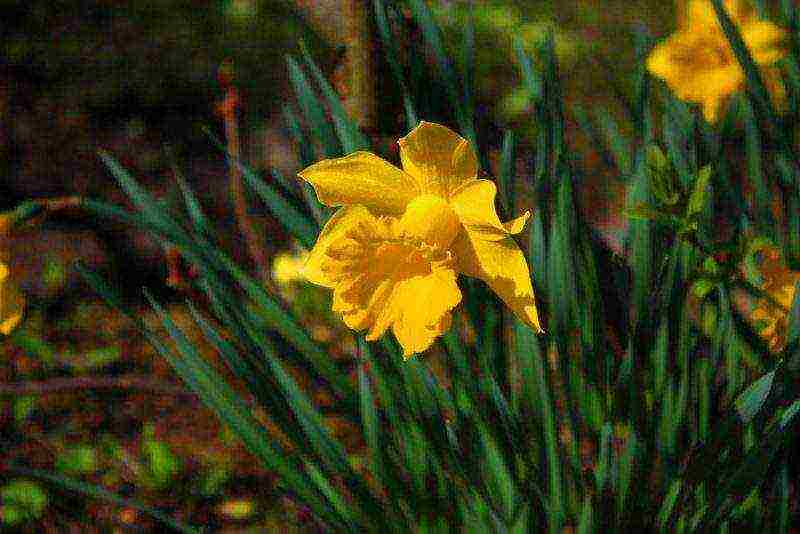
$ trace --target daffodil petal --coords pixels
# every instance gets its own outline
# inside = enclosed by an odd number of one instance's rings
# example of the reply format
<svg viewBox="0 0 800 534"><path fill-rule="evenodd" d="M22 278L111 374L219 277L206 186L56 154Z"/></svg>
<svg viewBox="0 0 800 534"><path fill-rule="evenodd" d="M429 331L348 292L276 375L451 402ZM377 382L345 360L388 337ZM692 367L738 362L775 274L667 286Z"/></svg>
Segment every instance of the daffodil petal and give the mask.
<svg viewBox="0 0 800 534"><path fill-rule="evenodd" d="M664 80L679 98L700 105L704 116L708 122L716 122L730 96L744 87L745 76L719 24L715 10L710 0L691 0L685 10L680 11L678 30L654 48L647 60L648 70L654 75ZM725 7L732 21L738 26L744 41L757 64L767 67L786 55L786 30L768 21L760 20L749 2L742 0L725 0ZM782 108L785 101L785 91L778 77L766 70L762 72L776 106Z"/></svg>
<svg viewBox="0 0 800 534"><path fill-rule="evenodd" d="M525 211L523 214L514 219L503 224L506 232L512 235L516 235L522 232L528 221L531 215L530 211Z"/></svg>
<svg viewBox="0 0 800 534"><path fill-rule="evenodd" d="M300 172L299 176L313 186L320 201L327 206L354 205L363 205L377 215L383 214L394 215L402 214L407 204L420 193L417 183L410 175L370 152L356 152L345 157L324 160L312 165Z"/></svg>
<svg viewBox="0 0 800 534"><path fill-rule="evenodd" d="M704 116L709 123L716 122L733 92L740 90L745 80L741 67L737 64L727 67L703 72L695 76L694 82L685 86L680 96L687 100L700 103Z"/></svg>
<svg viewBox="0 0 800 534"><path fill-rule="evenodd" d="M415 129L398 141L403 169L415 178L423 192L438 195L447 198L450 193L464 183L476 178L478 171L478 161L475 153L469 142L447 127L438 124L422 121Z"/></svg>
<svg viewBox="0 0 800 534"><path fill-rule="evenodd" d="M510 236L500 240L487 240L482 233L472 231L467 228L454 243L453 249L459 269L463 274L483 280L512 310L520 319L539 333L543 331L540 324L529 269L524 255L514 240Z"/></svg>
<svg viewBox="0 0 800 534"><path fill-rule="evenodd" d="M785 56L787 52L786 49L788 35L785 30L769 21L763 20L755 20L742 26L741 31L743 39L754 59L759 64L771 64Z"/></svg>
<svg viewBox="0 0 800 534"><path fill-rule="evenodd" d="M679 23L681 27L697 30L701 30L718 26L718 20L713 6L710 0L690 0L686 13L686 18L679 17ZM734 23L740 24L749 20L756 14L748 3L742 0L725 0L724 4L727 12Z"/></svg>
<svg viewBox="0 0 800 534"><path fill-rule="evenodd" d="M477 179L461 186L451 197L450 206L457 215L462 224L474 232L479 233L486 239L493 240L503 240L509 233L516 234L522 230L530 214L527 213L505 224L500 221L495 205L495 198L498 191L493 181Z"/></svg>
<svg viewBox="0 0 800 534"><path fill-rule="evenodd" d="M676 62L675 57L681 57L675 50L684 50L689 51L681 34L677 33L656 45L649 55L646 61L646 66L649 72L655 76L666 81L671 78L676 68Z"/></svg>
<svg viewBox="0 0 800 534"><path fill-rule="evenodd" d="M407 358L428 349L437 337L441 336L451 325L451 310L461 302L462 294L456 282L456 272L449 268L433 269L429 274L418 275L402 280L395 284L376 323L374 331L369 334L368 339L376 339L390 325Z"/></svg>

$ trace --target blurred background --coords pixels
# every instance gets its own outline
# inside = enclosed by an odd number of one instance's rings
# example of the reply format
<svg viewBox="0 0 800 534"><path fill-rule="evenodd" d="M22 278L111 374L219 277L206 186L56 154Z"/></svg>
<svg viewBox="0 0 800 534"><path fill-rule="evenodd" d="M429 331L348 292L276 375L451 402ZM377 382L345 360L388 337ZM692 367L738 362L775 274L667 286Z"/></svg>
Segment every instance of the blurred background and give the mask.
<svg viewBox="0 0 800 534"><path fill-rule="evenodd" d="M110 152L169 209L176 209L175 174L185 177L214 221L224 247L241 263L256 268L240 233L225 154L212 138L225 139L225 117L230 117L233 94L243 157L256 172L294 177L301 166L300 151L285 118L297 113L286 60L309 52L379 151L396 160L394 141L407 132L401 95L383 59L371 15L372 2L364 0L165 0L158 2L76 2L29 0L0 2L0 210L10 210L25 200L77 196L129 204L97 156L99 150ZM174 302L173 316L182 314L181 261L136 229L95 219L77 209L67 209L17 229L0 243L0 255L27 301L24 323L0 343L0 517L3 527L39 532L86 528L108 531L128 526L155 528L151 518L133 508L85 498L2 472L2 461L17 461L98 484L123 497L145 502L186 521L232 532L248 528L304 530L304 513L285 496L271 474L256 467L247 454L185 388L133 328L87 289L74 267L78 260L114 281L134 302L142 286L149 286L164 300ZM505 128L512 127L522 135L518 157L524 166L536 126L530 119L526 92L521 88L513 44L515 37L531 51L553 30L569 105L589 110L598 105L618 113L617 94L626 92L635 67L634 35L642 31L655 40L673 30L675 6L660 0L498 0L475 2L429 1L443 29L446 43L457 49L470 16L475 28L477 70L474 74L479 135L495 161ZM582 191L588 218L614 249L614 229L621 224L622 189L574 127L568 140L591 171ZM268 257L292 247L278 225L253 201L248 214ZM398 3L395 39L402 55L406 43L421 43L420 30ZM432 85L425 119L455 125ZM331 418L331 426L346 438L348 423Z"/></svg>

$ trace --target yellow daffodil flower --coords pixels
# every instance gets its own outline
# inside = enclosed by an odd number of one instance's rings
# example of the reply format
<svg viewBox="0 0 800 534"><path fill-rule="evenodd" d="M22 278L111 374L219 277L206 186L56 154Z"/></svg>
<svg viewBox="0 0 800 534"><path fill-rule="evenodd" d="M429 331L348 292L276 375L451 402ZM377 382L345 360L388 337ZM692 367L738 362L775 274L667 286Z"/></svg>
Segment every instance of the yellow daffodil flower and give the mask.
<svg viewBox="0 0 800 534"><path fill-rule="evenodd" d="M675 33L655 47L647 61L647 68L655 76L664 80L680 99L699 104L707 121L713 123L718 119L730 96L745 87L746 78L718 22L713 6L709 0L690 0L679 20L679 26ZM776 105L782 105L785 95L778 69L772 65L786 54L785 43L788 34L783 29L768 21L758 19L753 9L744 0L726 0L725 5L730 17L737 26L756 64L761 67L762 75Z"/></svg>
<svg viewBox="0 0 800 534"><path fill-rule="evenodd" d="M299 250L298 252L290 251L283 251L276 254L272 263L272 278L278 285L285 286L297 282L306 280L303 271L308 255L308 251L304 250Z"/></svg>
<svg viewBox="0 0 800 534"><path fill-rule="evenodd" d="M541 333L529 270L524 255L511 236L521 232L529 216L529 212L507 223L501 222L495 208L496 185L491 181L477 178L478 162L475 153L467 141L446 127L423 121L399 142L402 170L371 153L357 152L341 158L321 161L302 171L299 176L313 186L321 202L328 206L342 206L326 224L309 256L304 272L310 282L333 289L333 311L340 313L349 328L368 331L367 340L376 340L391 327L407 357L425 350L450 327L452 310L460 303L462 296L456 281L458 273L482 279L524 322Z"/></svg>
<svg viewBox="0 0 800 534"><path fill-rule="evenodd" d="M763 281L762 289L774 299L775 303L763 298L756 303L751 316L753 320L758 322L762 325L758 332L765 340L772 351L779 351L785 346L788 327L789 311L791 310L795 295L795 289L800 277L800 272L790 270L782 260L778 249L770 248L764 252L764 256L760 268Z"/></svg>
<svg viewBox="0 0 800 534"><path fill-rule="evenodd" d="M4 335L9 335L16 327L21 322L24 308L24 298L16 287L9 278L9 271L6 265L0 262L0 332Z"/></svg>

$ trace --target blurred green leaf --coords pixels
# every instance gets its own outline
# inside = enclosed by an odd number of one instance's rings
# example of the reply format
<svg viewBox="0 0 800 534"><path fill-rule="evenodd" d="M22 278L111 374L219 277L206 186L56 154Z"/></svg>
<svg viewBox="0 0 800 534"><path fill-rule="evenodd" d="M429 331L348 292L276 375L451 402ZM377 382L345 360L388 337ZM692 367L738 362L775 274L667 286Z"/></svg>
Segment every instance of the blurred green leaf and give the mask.
<svg viewBox="0 0 800 534"><path fill-rule="evenodd" d="M22 479L18 479L5 484L0 491L0 517L5 525L12 527L17 526L40 519L44 513L49 501L47 494L37 483Z"/></svg>
<svg viewBox="0 0 800 534"><path fill-rule="evenodd" d="M373 4L377 26L382 44L385 50L386 58L389 64L396 83L400 86L403 97L403 103L405 112L406 126L406 130L412 130L419 122L412 97L409 90L402 68L400 64L398 51L387 16L386 10L386 6L383 0L374 0Z"/></svg>
<svg viewBox="0 0 800 534"><path fill-rule="evenodd" d="M225 486L231 477L231 469L223 465L214 465L203 474L198 488L201 495L208 497L213 497L221 494Z"/></svg>
<svg viewBox="0 0 800 534"><path fill-rule="evenodd" d="M711 182L712 171L710 166L705 166L698 172L696 181L688 202L686 213L687 218L695 217L703 212L709 200L711 193L709 189Z"/></svg>
<svg viewBox="0 0 800 534"><path fill-rule="evenodd" d="M70 475L91 474L97 470L97 454L95 448L89 445L83 445L70 446L64 451L59 454L56 460L56 469L60 472Z"/></svg>
<svg viewBox="0 0 800 534"><path fill-rule="evenodd" d="M181 464L180 460L172 451L168 444L162 441L155 439L152 425L146 425L143 434L142 453L145 459L146 473L145 483L158 490L162 490L168 487L179 474L181 470Z"/></svg>
<svg viewBox="0 0 800 534"><path fill-rule="evenodd" d="M13 399L13 408L12 408L14 420L18 425L23 424L36 408L38 403L38 397L34 395L23 395L25 396L20 396Z"/></svg>
<svg viewBox="0 0 800 534"><path fill-rule="evenodd" d="M65 265L60 257L56 256L49 256L44 263L42 275L42 282L49 290L54 291L59 290L65 286L67 275L66 265Z"/></svg>
<svg viewBox="0 0 800 534"><path fill-rule="evenodd" d="M749 423L753 418L759 412L771 391L776 373L775 369L762 377L754 383L736 399L735 407L743 423Z"/></svg>
<svg viewBox="0 0 800 534"><path fill-rule="evenodd" d="M91 349L79 354L74 354L66 353L61 356L66 362L77 371L84 372L100 369L112 363L119 361L122 355L121 347L117 344Z"/></svg>

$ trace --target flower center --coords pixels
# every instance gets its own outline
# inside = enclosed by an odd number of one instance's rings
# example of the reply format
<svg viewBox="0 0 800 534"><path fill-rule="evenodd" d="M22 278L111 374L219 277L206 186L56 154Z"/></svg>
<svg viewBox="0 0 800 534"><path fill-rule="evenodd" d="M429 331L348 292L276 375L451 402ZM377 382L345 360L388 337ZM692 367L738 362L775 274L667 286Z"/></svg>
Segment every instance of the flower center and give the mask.
<svg viewBox="0 0 800 534"><path fill-rule="evenodd" d="M460 230L461 226L459 218L444 199L436 195L424 194L417 197L409 203L399 223L400 231L407 236L418 239L427 244L436 246L441 249L447 249L451 244Z"/></svg>

